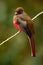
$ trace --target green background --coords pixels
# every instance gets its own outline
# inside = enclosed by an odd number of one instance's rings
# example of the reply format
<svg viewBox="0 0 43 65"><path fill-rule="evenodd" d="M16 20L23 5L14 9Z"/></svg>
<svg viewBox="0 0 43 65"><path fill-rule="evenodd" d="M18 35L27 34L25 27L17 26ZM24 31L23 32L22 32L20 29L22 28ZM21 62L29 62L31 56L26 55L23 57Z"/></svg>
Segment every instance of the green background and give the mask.
<svg viewBox="0 0 43 65"><path fill-rule="evenodd" d="M31 55L31 51L29 41L26 34L22 32L20 33L16 36L7 42L0 46L0 65L43 65L43 14L41 15L34 20L33 23L34 21L35 31L35 36L34 34L35 38L35 42L37 55L36 57L32 57ZM0 0L0 43L4 40L6 39L17 32L18 31L13 25L13 18L14 10L18 7L20 6L24 8L24 9L31 18L32 18L37 14L42 11L43 11L43 0Z"/></svg>

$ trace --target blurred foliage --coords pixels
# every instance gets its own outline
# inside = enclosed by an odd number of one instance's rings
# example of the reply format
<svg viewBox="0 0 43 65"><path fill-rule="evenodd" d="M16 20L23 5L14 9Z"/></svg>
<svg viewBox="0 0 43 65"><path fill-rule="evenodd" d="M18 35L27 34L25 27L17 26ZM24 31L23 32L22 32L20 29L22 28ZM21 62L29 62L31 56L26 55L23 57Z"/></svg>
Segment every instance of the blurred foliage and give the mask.
<svg viewBox="0 0 43 65"><path fill-rule="evenodd" d="M41 15L36 19L34 20L35 30L35 41L36 47L37 55L34 59L34 57L31 57L30 53L31 55L30 51L31 52L30 48L29 41L25 33L22 32L19 34L14 38L13 38L7 42L5 43L1 46L0 47L0 65L43 65L43 14ZM43 11L43 0L0 0L0 43L4 40L6 39L18 31L13 25L13 18L14 10L18 7L20 6L24 8L27 13L28 14L29 14L32 19L37 13L38 13L42 11Z"/></svg>

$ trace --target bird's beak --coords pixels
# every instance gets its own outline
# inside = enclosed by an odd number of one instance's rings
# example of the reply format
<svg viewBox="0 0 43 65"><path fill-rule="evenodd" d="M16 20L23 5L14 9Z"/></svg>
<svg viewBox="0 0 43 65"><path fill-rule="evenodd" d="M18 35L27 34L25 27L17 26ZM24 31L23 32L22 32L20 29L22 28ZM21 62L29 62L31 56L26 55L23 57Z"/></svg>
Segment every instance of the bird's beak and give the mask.
<svg viewBox="0 0 43 65"><path fill-rule="evenodd" d="M15 12L15 15L17 15L17 12Z"/></svg>

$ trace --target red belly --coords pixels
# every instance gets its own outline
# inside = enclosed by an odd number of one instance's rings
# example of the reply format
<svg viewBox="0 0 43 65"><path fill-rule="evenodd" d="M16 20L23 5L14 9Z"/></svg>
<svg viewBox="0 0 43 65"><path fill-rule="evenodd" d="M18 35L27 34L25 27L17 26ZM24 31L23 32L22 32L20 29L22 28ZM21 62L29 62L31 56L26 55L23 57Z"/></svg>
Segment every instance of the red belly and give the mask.
<svg viewBox="0 0 43 65"><path fill-rule="evenodd" d="M13 23L16 28L21 31L24 31L18 24L16 21L15 23Z"/></svg>

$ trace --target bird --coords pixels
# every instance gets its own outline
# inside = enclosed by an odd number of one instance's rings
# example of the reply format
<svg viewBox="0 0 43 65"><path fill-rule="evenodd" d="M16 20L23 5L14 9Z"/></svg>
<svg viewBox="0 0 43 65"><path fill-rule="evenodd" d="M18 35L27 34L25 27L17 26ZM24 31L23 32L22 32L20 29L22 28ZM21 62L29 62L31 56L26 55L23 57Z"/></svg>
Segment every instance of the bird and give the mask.
<svg viewBox="0 0 43 65"><path fill-rule="evenodd" d="M14 12L13 19L13 23L15 27L19 30L23 32L25 32L28 37L30 44L31 50L31 54L34 58L36 55L35 42L34 37L34 31L35 33L34 28L34 24L31 18L25 11L23 8L24 7L17 7Z"/></svg>

